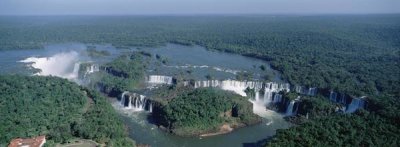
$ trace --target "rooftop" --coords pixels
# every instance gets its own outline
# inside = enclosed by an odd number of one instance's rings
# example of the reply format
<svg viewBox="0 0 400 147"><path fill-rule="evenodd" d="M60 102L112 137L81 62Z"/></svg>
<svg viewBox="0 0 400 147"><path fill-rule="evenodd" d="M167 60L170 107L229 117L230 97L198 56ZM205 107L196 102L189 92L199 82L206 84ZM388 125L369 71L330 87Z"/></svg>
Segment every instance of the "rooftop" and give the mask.
<svg viewBox="0 0 400 147"><path fill-rule="evenodd" d="M39 137L30 138L26 139L18 138L11 140L11 141L8 147L42 147L43 145L46 141L45 136L37 136Z"/></svg>

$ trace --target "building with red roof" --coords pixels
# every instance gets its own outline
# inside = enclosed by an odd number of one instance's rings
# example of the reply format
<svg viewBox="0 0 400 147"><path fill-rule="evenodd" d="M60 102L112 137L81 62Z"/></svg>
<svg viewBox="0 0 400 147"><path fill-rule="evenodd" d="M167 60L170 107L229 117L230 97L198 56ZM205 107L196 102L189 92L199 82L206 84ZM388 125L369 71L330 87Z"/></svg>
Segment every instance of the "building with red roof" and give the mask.
<svg viewBox="0 0 400 147"><path fill-rule="evenodd" d="M10 145L9 143L8 147L42 147L46 142L46 140L45 136L37 136L39 137L30 138L26 139L18 138L11 140Z"/></svg>

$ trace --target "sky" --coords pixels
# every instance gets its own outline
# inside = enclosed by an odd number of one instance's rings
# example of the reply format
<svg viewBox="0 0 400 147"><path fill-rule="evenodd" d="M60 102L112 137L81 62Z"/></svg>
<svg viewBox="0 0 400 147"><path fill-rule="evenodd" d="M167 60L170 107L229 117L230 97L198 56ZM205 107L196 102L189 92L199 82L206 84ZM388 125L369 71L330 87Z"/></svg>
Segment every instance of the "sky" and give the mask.
<svg viewBox="0 0 400 147"><path fill-rule="evenodd" d="M184 14L182 15L191 14L365 14L388 13L400 13L400 0L0 0L0 15L153 15Z"/></svg>

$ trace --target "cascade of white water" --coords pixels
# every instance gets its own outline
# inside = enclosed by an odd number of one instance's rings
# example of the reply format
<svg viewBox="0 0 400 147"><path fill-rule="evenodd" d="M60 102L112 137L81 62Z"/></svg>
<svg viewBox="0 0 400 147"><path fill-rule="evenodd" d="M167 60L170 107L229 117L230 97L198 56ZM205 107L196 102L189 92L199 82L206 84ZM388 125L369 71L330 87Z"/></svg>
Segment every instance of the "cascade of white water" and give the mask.
<svg viewBox="0 0 400 147"><path fill-rule="evenodd" d="M332 91L330 93L329 99L334 102L337 102L336 97L337 99L337 93Z"/></svg>
<svg viewBox="0 0 400 147"><path fill-rule="evenodd" d="M149 112L152 112L153 110L153 104L151 102L149 105Z"/></svg>
<svg viewBox="0 0 400 147"><path fill-rule="evenodd" d="M254 98L257 102L261 102L264 104L268 104L272 102L281 102L282 96L278 95L274 96L276 97L274 101L273 101L274 95L281 91L285 91L289 92L290 90L290 85L287 83L274 83L272 82L266 83L251 81L247 81L225 80L221 81L215 80L210 80L206 81L195 81L194 84L194 88L207 87L216 87L225 90L232 91L238 94L244 96L248 96L245 92L246 88L250 88L255 90L255 98ZM265 89L264 90L263 100L260 99L260 93L259 93L261 89Z"/></svg>
<svg viewBox="0 0 400 147"><path fill-rule="evenodd" d="M318 90L316 87L312 87L308 88L301 86L295 86L295 90L297 93L306 95L315 96L317 94Z"/></svg>
<svg viewBox="0 0 400 147"><path fill-rule="evenodd" d="M141 95L139 97L139 102L137 106L136 107L140 110L144 110L145 108L145 104L146 106L147 99L145 99L145 96Z"/></svg>
<svg viewBox="0 0 400 147"><path fill-rule="evenodd" d="M35 74L35 75L48 76L50 75L64 78L72 80L76 80L78 76L80 60L79 53L75 51L71 51L69 52L63 52L47 57L30 57L20 61L21 62L26 63L31 67L36 69L40 69L40 72L36 73Z"/></svg>
<svg viewBox="0 0 400 147"><path fill-rule="evenodd" d="M173 78L169 76L155 75L150 75L148 78L148 83L157 84L168 84L168 85L172 84Z"/></svg>
<svg viewBox="0 0 400 147"><path fill-rule="evenodd" d="M125 107L125 95L129 93L128 91L124 91L121 96L120 104L124 107Z"/></svg>
<svg viewBox="0 0 400 147"><path fill-rule="evenodd" d="M364 103L365 103L363 99L362 99L363 97L359 98L353 98L351 102L347 107L346 109L346 113L352 113L356 111L356 110L360 108L364 108Z"/></svg>
<svg viewBox="0 0 400 147"><path fill-rule="evenodd" d="M153 108L152 107L152 103L150 102L148 102L148 100L145 96L134 93L130 93L126 91L124 92L123 92L121 96L121 100L120 102L121 106L125 108L126 109L132 109L135 111L140 111L147 110L151 112L152 112Z"/></svg>
<svg viewBox="0 0 400 147"><path fill-rule="evenodd" d="M89 65L91 66L86 66L86 70L83 76L83 78L86 78L88 75L93 73L96 72L100 71L99 66L94 64Z"/></svg>
<svg viewBox="0 0 400 147"><path fill-rule="evenodd" d="M272 102L272 98L273 92L271 91L265 91L264 96L264 104L268 105L269 104Z"/></svg>
<svg viewBox="0 0 400 147"><path fill-rule="evenodd" d="M309 88L307 95L314 96L315 96L317 92L317 88L313 87L314 88Z"/></svg>
<svg viewBox="0 0 400 147"><path fill-rule="evenodd" d="M270 82L271 83L265 83L265 87L264 92L265 90L264 97L264 104L269 105L267 104L273 103L277 103L281 102L282 98L282 95L278 93L281 91L290 91L290 87L289 84L285 83L286 84L282 84Z"/></svg>
<svg viewBox="0 0 400 147"><path fill-rule="evenodd" d="M135 97L134 100L134 106L135 110L141 111L142 109L141 108L141 104L140 106L141 102L139 98L138 100L138 97Z"/></svg>
<svg viewBox="0 0 400 147"><path fill-rule="evenodd" d="M189 86L189 81L184 81L183 84L185 86Z"/></svg>
<svg viewBox="0 0 400 147"><path fill-rule="evenodd" d="M288 116L291 116L293 113L293 108L295 101L293 100L292 99L287 107L286 111L286 115Z"/></svg>
<svg viewBox="0 0 400 147"><path fill-rule="evenodd" d="M271 92L270 92L266 90L264 90L264 94L263 99L264 104L268 104L272 101L268 98L270 98Z"/></svg>
<svg viewBox="0 0 400 147"><path fill-rule="evenodd" d="M74 64L73 72L72 73L70 77L72 78L70 79L76 79L77 78L79 73L80 63L78 62Z"/></svg>
<svg viewBox="0 0 400 147"><path fill-rule="evenodd" d="M246 94L244 91L248 88L260 90L263 86L263 83L261 82L244 81L228 80L219 81L217 80L207 80L205 81L195 81L194 84L194 88L207 87L214 87L219 88L224 90L233 91L238 94L244 96L246 96Z"/></svg>
<svg viewBox="0 0 400 147"><path fill-rule="evenodd" d="M296 92L301 94L302 92L302 87L297 85L296 84L295 89Z"/></svg>
<svg viewBox="0 0 400 147"><path fill-rule="evenodd" d="M257 90L255 90L255 100L258 101L260 100L259 95L259 91Z"/></svg>
<svg viewBox="0 0 400 147"><path fill-rule="evenodd" d="M282 95L277 93L274 95L273 103L278 103L282 101Z"/></svg>
<svg viewBox="0 0 400 147"><path fill-rule="evenodd" d="M132 107L132 97L131 96L127 97L129 98L128 107L126 108L131 109Z"/></svg>
<svg viewBox="0 0 400 147"><path fill-rule="evenodd" d="M86 70L86 74L90 74L96 72L100 71L99 70L99 66L93 64L89 66Z"/></svg>

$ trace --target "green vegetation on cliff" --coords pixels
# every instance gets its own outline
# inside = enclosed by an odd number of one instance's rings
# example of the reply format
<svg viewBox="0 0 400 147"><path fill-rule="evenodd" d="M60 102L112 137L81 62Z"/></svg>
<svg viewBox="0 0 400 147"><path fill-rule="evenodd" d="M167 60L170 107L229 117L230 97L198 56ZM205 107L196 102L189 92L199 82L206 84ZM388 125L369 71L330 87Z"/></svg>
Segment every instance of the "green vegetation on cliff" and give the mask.
<svg viewBox="0 0 400 147"><path fill-rule="evenodd" d="M102 57L111 55L111 53L109 51L105 50L96 50L95 46L88 46L87 52L90 57Z"/></svg>
<svg viewBox="0 0 400 147"><path fill-rule="evenodd" d="M32 77L20 76L0 76L0 142L0 146L6 145L11 139L19 137L26 138L45 134L48 140L48 145L55 143L63 143L74 138L79 138L92 139L99 143L115 146L133 146L133 142L128 138L123 123L106 99L98 93L81 87L74 83L61 78L33 76Z"/></svg>
<svg viewBox="0 0 400 147"><path fill-rule="evenodd" d="M228 124L232 127L238 127L257 123L261 120L252 111L252 105L246 98L230 92L207 88L200 88L192 91L185 92L172 99L165 105L161 109L158 115L159 115L160 119L158 123L171 130L175 134L185 136L192 135L196 135L209 132L218 131L223 124Z"/></svg>
<svg viewBox="0 0 400 147"><path fill-rule="evenodd" d="M102 66L100 72L94 74L94 76L91 76L92 80L91 87L100 87L101 91L106 93L112 96L116 96L122 93L123 91L132 90L135 88L143 81L146 63L145 57L140 54L136 53L129 53L119 57L108 63Z"/></svg>
<svg viewBox="0 0 400 147"><path fill-rule="evenodd" d="M352 114L344 114L335 111L343 107L339 104L333 103L326 98L320 95L314 97L306 96L302 96L298 111L298 116L289 118L290 121L298 124L298 126L284 130L279 130L276 136L269 140L267 146L400 146L400 126L399 128L400 118L398 113L400 110L400 100L389 96L384 96L377 98L370 98L367 104L367 110L358 110Z"/></svg>

